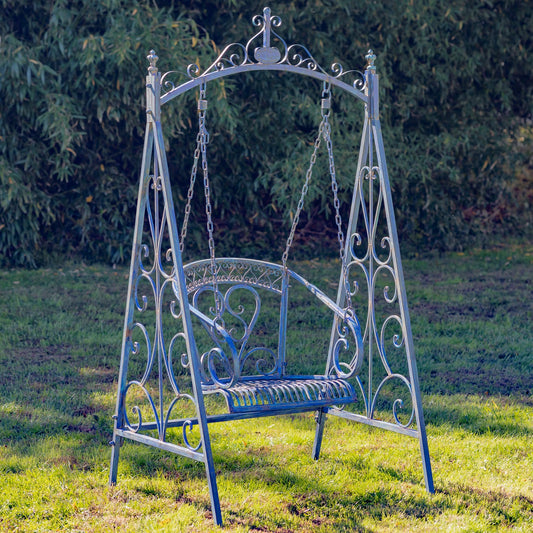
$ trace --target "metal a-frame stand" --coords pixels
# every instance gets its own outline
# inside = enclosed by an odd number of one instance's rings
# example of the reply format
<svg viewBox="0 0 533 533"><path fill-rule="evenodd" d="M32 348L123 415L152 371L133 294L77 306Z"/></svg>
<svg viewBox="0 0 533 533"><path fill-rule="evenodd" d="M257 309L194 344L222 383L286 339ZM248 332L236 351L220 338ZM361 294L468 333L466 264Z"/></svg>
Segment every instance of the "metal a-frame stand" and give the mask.
<svg viewBox="0 0 533 533"><path fill-rule="evenodd" d="M172 195L162 129L159 97L161 90L161 76L156 66L157 57L153 51L150 56L149 74L146 78L147 120L136 215L124 328L117 400L112 445L110 484L116 484L120 448L126 438L199 461L205 464L214 519L217 524L222 524L221 513L200 377L199 361L193 334L189 307L181 304L188 301L178 236L178 229ZM183 432L181 445L167 441L167 433L173 410L180 399L193 403L193 413L190 419L180 421ZM139 389L148 399L150 422L144 422L142 409L135 404L131 409L138 419L132 423L127 417L126 398L130 389ZM177 377L173 359L174 346L179 339L185 344L180 363L190 374L190 391L184 392ZM146 312L148 308L148 298L145 293L139 298L139 283L146 280L148 292L151 296L155 321L151 336L144 323L134 321L134 314ZM128 381L128 368L131 355L140 355L144 347L147 364L140 379ZM179 312L174 311L176 300L172 299L167 311L176 322L170 341L165 338L164 303L166 293L178 300ZM155 364L157 366L158 386L155 393L158 397L156 402L147 386ZM200 441L195 445L190 443L187 433L196 424L200 429ZM145 343L143 347L133 337L134 330L138 330ZM165 384L173 398L169 405L165 405ZM150 246L143 242L143 232L149 233ZM165 255L163 243L167 237L169 248ZM143 259L151 258L150 266L143 265ZM156 435L142 434L142 430L152 431ZM170 263L172 267L165 269L164 263Z"/></svg>
<svg viewBox="0 0 533 533"><path fill-rule="evenodd" d="M364 412L359 414L339 409L328 409L329 414L418 438L421 452L426 489L430 493L434 493L434 487L420 390L397 231L379 116L379 79L375 67L376 56L369 50L365 75L365 93L368 98L365 108L365 116L349 223L345 254L350 259L348 269L362 275L367 297L367 317L364 337L367 359L366 388L361 374L357 379L364 404ZM403 401L397 398L393 403L393 421L380 420L376 415L378 400L381 390L393 379L405 384L412 402L410 415L405 423L400 420L398 412L403 406ZM404 348L407 365L407 375L394 371L388 360L384 339L386 328L394 323L400 332L394 334L393 346L397 349ZM326 416L325 412L319 412L313 454L316 459L319 455ZM381 329L378 325L376 304L379 299L390 306L396 304L397 308L381 317ZM385 286L381 297L376 290L376 282L382 274L388 275L393 284L391 296L389 285ZM348 288L342 281L342 274L336 303L342 307L346 299ZM375 358L381 362L384 373L374 388ZM386 226L382 235L378 235L380 218L384 210ZM337 333L333 330L331 339L328 365L331 369L331 356ZM385 251L385 257L378 255L378 236L382 238L380 245ZM361 288L356 280L351 297L356 297ZM415 417L416 429L410 428ZM365 182L369 184L365 191Z"/></svg>
<svg viewBox="0 0 533 533"><path fill-rule="evenodd" d="M116 484L120 449L126 438L205 463L214 521L217 525L222 523L208 424L231 419L207 414L202 386L205 382L191 320L191 311L161 124L161 105L190 90L227 75L256 71L285 71L314 78L352 94L365 104L365 117L345 250L350 283L339 282L337 305L342 309L348 298L365 307L364 334L366 368L357 376L351 375L360 391L362 406L359 412L330 406L318 409L313 457L318 458L327 414L337 416L417 438L420 445L426 489L433 493L433 482L395 219L379 118L378 77L375 70L375 56L369 51L363 79L347 83L347 75L355 71L345 71L336 63L329 72L321 68L304 46L288 45L271 29L282 24L266 7L262 16L254 17L254 25L261 28L245 45L234 43L225 47L215 62L203 72L194 64L188 67L188 80L163 92L164 80L156 67L157 57L153 50L148 57L150 65L146 79L147 120L132 251L112 445L110 484ZM339 330L333 327L325 376L339 374ZM404 388L405 398L400 400L395 383ZM384 417L382 399L392 407ZM263 44L253 49L252 44L258 37ZM265 415L249 413L232 419ZM190 439L195 428L199 431L194 443ZM385 277L388 281L381 291L380 285Z"/></svg>

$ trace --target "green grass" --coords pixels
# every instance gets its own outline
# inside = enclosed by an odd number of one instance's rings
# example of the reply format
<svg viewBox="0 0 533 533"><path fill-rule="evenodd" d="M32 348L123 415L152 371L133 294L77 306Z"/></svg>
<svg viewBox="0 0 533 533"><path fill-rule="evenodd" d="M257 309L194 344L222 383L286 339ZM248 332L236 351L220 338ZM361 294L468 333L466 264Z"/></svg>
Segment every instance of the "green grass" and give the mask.
<svg viewBox="0 0 533 533"><path fill-rule="evenodd" d="M434 496L425 493L417 440L336 419L328 420L321 459L316 463L310 456L314 432L312 415L300 415L214 425L211 431L223 516L227 531L469 531L533 531L533 332L532 299L533 247L521 246L403 261L436 489ZM0 531L214 531L203 465L127 442L122 450L117 487L108 488L107 480L121 336L127 270L73 265L59 270L0 271ZM333 264L306 260L297 267L322 288L338 278Z"/></svg>

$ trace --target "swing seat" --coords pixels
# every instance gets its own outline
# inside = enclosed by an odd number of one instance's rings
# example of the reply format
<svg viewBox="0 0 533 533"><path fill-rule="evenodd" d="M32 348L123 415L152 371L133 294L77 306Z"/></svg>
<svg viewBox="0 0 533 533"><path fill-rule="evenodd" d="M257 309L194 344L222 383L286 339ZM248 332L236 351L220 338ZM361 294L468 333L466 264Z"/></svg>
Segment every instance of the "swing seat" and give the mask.
<svg viewBox="0 0 533 533"><path fill-rule="evenodd" d="M299 412L312 411L335 405L343 405L354 402L356 398L356 394L351 384L346 380L333 378L309 376L302 377L286 376L281 379L268 379L242 380L236 385L229 389L214 389L204 388L204 393L218 393L224 396L229 413L248 413L254 416L258 412Z"/></svg>
<svg viewBox="0 0 533 533"><path fill-rule="evenodd" d="M236 258L216 258L214 277L211 260L201 260L184 266L185 279L191 314L198 319L210 338L210 344L199 357L201 369L203 394L221 395L224 399L229 413L238 414L239 418L319 410L332 406L342 406L356 401L356 394L352 384L345 379L358 372L362 359L360 351L363 344L360 328L356 318L342 309L318 288L294 272L280 265L259 260ZM294 376L286 374L286 318L291 282L296 282L304 287L333 313L340 325L341 344L343 349L355 354L352 364L339 369L338 361L332 364L336 372L329 375ZM249 346L256 325L258 321L262 302L259 291L278 294L280 311L278 342L277 350L261 346ZM220 309L219 318L208 316L201 308L200 301L206 292L211 305L214 292L218 295ZM255 366L248 364L252 354L259 354L261 358ZM216 314L212 304L206 313ZM243 318L248 305L248 318ZM228 319L234 322L230 328ZM240 328L235 328L235 321Z"/></svg>

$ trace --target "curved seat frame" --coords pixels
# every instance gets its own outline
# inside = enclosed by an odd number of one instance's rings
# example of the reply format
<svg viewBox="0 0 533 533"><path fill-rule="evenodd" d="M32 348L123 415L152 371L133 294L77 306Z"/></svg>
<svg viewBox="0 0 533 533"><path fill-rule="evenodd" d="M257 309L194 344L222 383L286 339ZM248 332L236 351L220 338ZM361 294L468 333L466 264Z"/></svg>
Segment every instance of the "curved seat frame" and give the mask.
<svg viewBox="0 0 533 533"><path fill-rule="evenodd" d="M126 438L205 463L214 522L221 525L222 519L208 425L215 422L309 411L317 411L313 458L319 456L327 413L419 439L427 492L434 490L398 240L379 117L378 79L371 50L363 73L345 70L338 64L324 70L303 45L289 45L274 31L282 22L265 8L263 14L252 19L259 31L245 44L233 43L225 47L211 66L202 72L196 65L188 65L185 82L177 83L170 78L180 73L172 72L160 75L154 50L150 54L146 84L147 118L125 318L112 447L110 484L116 483L120 448ZM345 249L350 276L358 275L367 290L348 294L346 284L339 282L336 302L291 269L264 261L238 258L219 258L215 260L216 280L210 259L183 265L161 122L161 106L196 87L230 75L263 71L282 71L318 79L355 97L364 105L364 120ZM330 340L323 375L287 376L285 369L288 294L291 283L305 287L332 315ZM279 295L280 315L277 349L249 345L261 305L260 290ZM390 416L382 418L378 404L387 388L394 384L403 387L405 395L392 401ZM228 300L238 292L245 294L252 303L252 318L243 319L244 308L234 309ZM220 315L201 309L200 301L209 291L220 298L222 310ZM213 395L225 399L227 412L207 413ZM389 355L390 346L405 358L407 372L398 370ZM364 322L344 307L350 299L366 310ZM198 327L206 333L212 345L201 355L198 349ZM273 363L265 370L265 358L259 357L253 374L244 371L248 362L262 353ZM244 334L226 326L224 315L239 323ZM391 281L380 294L376 286L385 274ZM387 305L386 315L379 315L379 302ZM135 358L145 358L139 366L132 363ZM360 293L365 301L356 303ZM407 417L401 414L407 404ZM385 225L385 235L378 234Z"/></svg>

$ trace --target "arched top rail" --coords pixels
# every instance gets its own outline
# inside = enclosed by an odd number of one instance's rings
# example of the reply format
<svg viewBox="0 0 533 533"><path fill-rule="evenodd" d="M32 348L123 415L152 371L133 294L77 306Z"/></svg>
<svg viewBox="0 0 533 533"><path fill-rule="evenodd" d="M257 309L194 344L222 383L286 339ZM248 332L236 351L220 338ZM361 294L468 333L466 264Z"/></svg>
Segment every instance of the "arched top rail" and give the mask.
<svg viewBox="0 0 533 533"><path fill-rule="evenodd" d="M178 71L170 71L162 75L160 89L160 104L164 104L193 88L216 79L246 72L265 71L287 72L314 78L340 88L366 103L370 102L367 88L369 73L375 74L375 56L371 50L366 54L367 64L364 72L356 70L347 70L339 63L333 63L329 70L321 67L306 47L300 44L289 45L272 29L281 26L281 18L271 15L271 8L265 7L262 15L256 15L252 20L253 25L259 28L258 32L250 38L246 44L232 43L226 46L211 65L203 71L195 64L190 64L187 68L186 73L189 79L178 85L173 80L174 75L178 75ZM148 70L150 75L154 76L159 73L156 64L158 58L153 49L148 57L150 64Z"/></svg>
<svg viewBox="0 0 533 533"><path fill-rule="evenodd" d="M252 63L240 66L226 68L208 73L192 79L176 87L172 87L167 92L162 94L160 100L161 106L180 95L200 85L222 77L234 75L246 72L265 71L276 71L287 72L310 77L329 83L333 86L336 86L358 98L364 103L368 103L368 97L363 91L356 88L352 85L336 77L320 71L284 64L279 64L269 65ZM162 78L162 89L165 90L165 83L172 84L166 77L169 73L165 73Z"/></svg>

